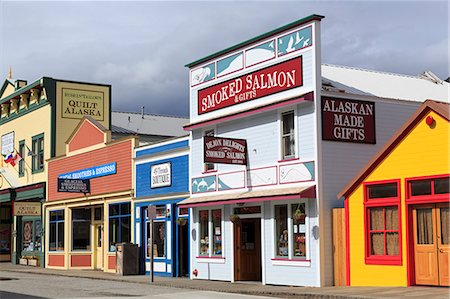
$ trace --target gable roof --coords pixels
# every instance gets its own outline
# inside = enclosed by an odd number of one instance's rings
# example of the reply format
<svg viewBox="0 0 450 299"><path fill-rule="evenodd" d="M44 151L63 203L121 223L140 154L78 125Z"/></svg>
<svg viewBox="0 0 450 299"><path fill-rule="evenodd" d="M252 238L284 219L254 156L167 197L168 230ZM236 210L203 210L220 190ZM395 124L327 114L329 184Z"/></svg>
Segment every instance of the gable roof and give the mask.
<svg viewBox="0 0 450 299"><path fill-rule="evenodd" d="M431 111L435 112L450 122L450 105L447 103L438 102L430 100L426 100L404 124L386 143L360 171L337 195L338 199L346 197L354 191L364 180L367 176L371 174L375 167L381 163L386 157L407 135L425 115Z"/></svg>
<svg viewBox="0 0 450 299"><path fill-rule="evenodd" d="M409 101L422 102L428 99L432 99L443 102L450 102L450 84L438 78L431 72L424 72L422 75L414 76L385 72L370 70L359 68L326 64L322 64L322 78L324 91L331 90L329 91L337 90L352 94Z"/></svg>
<svg viewBox="0 0 450 299"><path fill-rule="evenodd" d="M14 81L13 83L10 79L6 79L1 88L0 89L0 98L2 98L4 93L6 89L9 85L13 87L15 87Z"/></svg>
<svg viewBox="0 0 450 299"><path fill-rule="evenodd" d="M102 124L91 117L89 116L83 116L83 117L75 128L71 134L68 138L66 142L66 144L71 143L69 142L73 139L84 123L86 121L88 121L100 131L104 133L108 132L108 128L107 130Z"/></svg>

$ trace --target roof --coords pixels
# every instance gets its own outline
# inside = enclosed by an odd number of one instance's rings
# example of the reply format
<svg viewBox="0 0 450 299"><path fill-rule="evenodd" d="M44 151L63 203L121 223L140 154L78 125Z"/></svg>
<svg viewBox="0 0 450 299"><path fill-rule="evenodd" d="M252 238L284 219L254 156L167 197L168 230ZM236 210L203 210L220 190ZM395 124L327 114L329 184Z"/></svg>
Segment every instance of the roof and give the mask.
<svg viewBox="0 0 450 299"><path fill-rule="evenodd" d="M197 65L225 54L256 42L266 38L280 33L284 31L290 30L290 29L315 20L319 21L325 17L323 16L315 14L311 15L278 28L238 44L217 52L210 55L187 64L185 66L190 68Z"/></svg>
<svg viewBox="0 0 450 299"><path fill-rule="evenodd" d="M120 134L135 135L136 133L134 131L128 130L124 128L113 125L111 125L111 132L114 133Z"/></svg>
<svg viewBox="0 0 450 299"><path fill-rule="evenodd" d="M183 126L190 121L187 117L174 116L150 114L145 114L129 112L112 112L112 126L116 127L119 130L126 130L128 134L142 134L160 136L183 136L187 133L183 130Z"/></svg>
<svg viewBox="0 0 450 299"><path fill-rule="evenodd" d="M338 199L346 197L354 191L364 180L384 159L408 134L415 126L429 111L433 111L440 115L447 120L450 120L450 104L428 100L427 99L404 124L378 152L342 190L338 194Z"/></svg>
<svg viewBox="0 0 450 299"><path fill-rule="evenodd" d="M423 102L428 99L433 99L437 101L450 102L450 84L438 78L430 72L425 72L421 75L417 76L413 76L377 71L369 70L358 68L326 64L322 64L322 78L325 91L327 85L332 84L331 90L336 89L341 89L351 94L366 95L384 98Z"/></svg>

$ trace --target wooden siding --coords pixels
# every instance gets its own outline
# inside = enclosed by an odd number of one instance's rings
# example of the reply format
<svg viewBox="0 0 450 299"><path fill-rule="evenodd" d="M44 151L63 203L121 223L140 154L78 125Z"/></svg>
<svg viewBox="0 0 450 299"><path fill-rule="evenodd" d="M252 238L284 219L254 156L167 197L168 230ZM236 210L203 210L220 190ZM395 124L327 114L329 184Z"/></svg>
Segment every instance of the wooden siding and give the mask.
<svg viewBox="0 0 450 299"><path fill-rule="evenodd" d="M48 183L48 201L52 201L64 199L85 197L83 194L59 192L57 192L57 181L58 175L65 173L108 163L116 162L117 173L110 175L91 179L91 191L90 195L103 194L132 189L132 154L133 150L132 145L132 140L128 140L123 142L110 145L106 147L92 151L73 156L67 157L52 161L48 163L49 178Z"/></svg>
<svg viewBox="0 0 450 299"><path fill-rule="evenodd" d="M345 210L342 208L334 208L332 214L333 212L333 247L334 269L334 286L346 286L346 253L345 214Z"/></svg>
<svg viewBox="0 0 450 299"><path fill-rule="evenodd" d="M69 151L73 151L84 148L94 145L99 144L104 142L104 132L101 131L90 122L87 120L85 120L68 145L69 147Z"/></svg>

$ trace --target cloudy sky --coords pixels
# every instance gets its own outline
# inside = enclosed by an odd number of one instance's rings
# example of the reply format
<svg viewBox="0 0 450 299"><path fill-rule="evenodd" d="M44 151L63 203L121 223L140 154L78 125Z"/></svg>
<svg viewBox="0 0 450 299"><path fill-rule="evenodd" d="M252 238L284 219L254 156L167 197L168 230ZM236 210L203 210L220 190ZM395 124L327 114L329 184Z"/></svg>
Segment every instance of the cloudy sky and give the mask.
<svg viewBox="0 0 450 299"><path fill-rule="evenodd" d="M50 2L32 1L28 2L0 0L0 75L5 79L10 65L13 71L13 79L24 79L30 82L44 76L62 79L111 84L113 91L113 110L138 112L143 105L147 113L188 115L188 70L184 65L218 51L312 14L319 14L326 17L322 21L322 62L327 63L351 66L412 75L416 75L426 70L431 70L442 79L449 77L449 3L445 1L400 1L352 2L298 1L225 1L221 2L205 1L162 2L154 1L119 2L113 1L81 2L54 1Z"/></svg>

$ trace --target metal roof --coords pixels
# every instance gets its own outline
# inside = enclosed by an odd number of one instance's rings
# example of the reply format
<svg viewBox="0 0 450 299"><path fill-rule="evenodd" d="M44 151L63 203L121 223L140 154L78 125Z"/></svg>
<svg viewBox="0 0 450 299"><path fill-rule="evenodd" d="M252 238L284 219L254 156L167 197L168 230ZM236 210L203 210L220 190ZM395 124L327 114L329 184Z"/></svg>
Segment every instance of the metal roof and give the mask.
<svg viewBox="0 0 450 299"><path fill-rule="evenodd" d="M433 73L429 71L417 76L413 76L384 72L369 70L358 68L326 64L322 64L322 71L323 89L332 91L335 90L342 90L348 93L362 95L394 99L422 102L429 99L450 103L450 84L436 77Z"/></svg>
<svg viewBox="0 0 450 299"><path fill-rule="evenodd" d="M146 114L127 112L112 112L112 123L113 131L119 133L123 133L118 130L122 130L128 134L141 134L163 136L183 136L187 134L182 127L190 121L187 117L171 116L164 115Z"/></svg>

